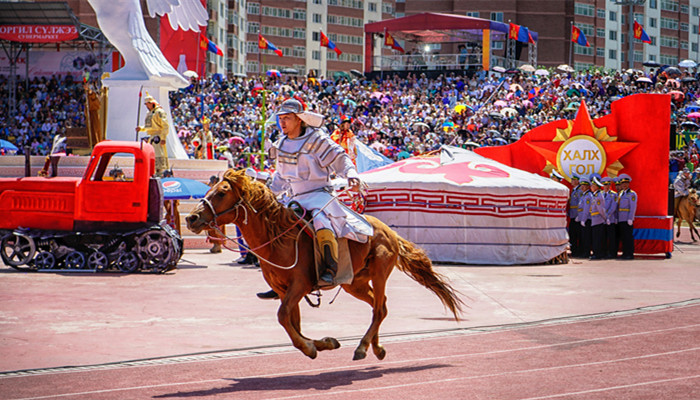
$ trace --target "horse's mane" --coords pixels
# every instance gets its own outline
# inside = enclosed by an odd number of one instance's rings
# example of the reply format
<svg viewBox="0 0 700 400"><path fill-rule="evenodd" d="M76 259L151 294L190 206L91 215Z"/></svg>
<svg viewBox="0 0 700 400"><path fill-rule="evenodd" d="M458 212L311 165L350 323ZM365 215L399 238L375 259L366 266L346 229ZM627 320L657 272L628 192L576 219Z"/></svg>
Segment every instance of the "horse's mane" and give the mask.
<svg viewBox="0 0 700 400"><path fill-rule="evenodd" d="M271 190L266 186L260 182L252 179L246 175L244 170L236 170L230 169L225 173L223 178L231 184L233 190L238 191L237 195L264 217L263 219L272 238L277 237L288 230L283 237L296 237L297 229L288 229L298 222L299 217L291 210L281 204Z"/></svg>

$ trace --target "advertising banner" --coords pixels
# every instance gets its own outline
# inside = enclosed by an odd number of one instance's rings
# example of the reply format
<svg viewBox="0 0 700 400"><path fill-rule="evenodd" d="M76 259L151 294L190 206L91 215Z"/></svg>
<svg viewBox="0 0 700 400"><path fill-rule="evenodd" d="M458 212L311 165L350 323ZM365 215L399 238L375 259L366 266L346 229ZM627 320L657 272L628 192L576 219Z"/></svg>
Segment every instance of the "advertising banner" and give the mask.
<svg viewBox="0 0 700 400"><path fill-rule="evenodd" d="M81 80L86 72L93 77L99 77L100 73L100 67L99 55L94 55L88 51L29 51L29 78L46 76L49 77L53 75L60 76L70 75L77 79ZM27 60L26 55L23 51L16 64L16 72L23 80L27 71L26 64ZM4 52L0 52L0 75L7 75L9 72L10 62ZM102 72L112 72L110 54L105 53L102 59Z"/></svg>
<svg viewBox="0 0 700 400"><path fill-rule="evenodd" d="M4 40L29 43L49 43L66 41L76 39L79 35L76 26L72 25L0 25L0 39Z"/></svg>

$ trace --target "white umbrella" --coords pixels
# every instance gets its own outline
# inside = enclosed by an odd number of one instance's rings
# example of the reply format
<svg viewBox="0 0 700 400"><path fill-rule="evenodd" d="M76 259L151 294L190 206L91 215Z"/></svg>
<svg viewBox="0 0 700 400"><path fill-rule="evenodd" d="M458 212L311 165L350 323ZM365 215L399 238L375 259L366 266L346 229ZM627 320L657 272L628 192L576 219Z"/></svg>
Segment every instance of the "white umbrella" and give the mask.
<svg viewBox="0 0 700 400"><path fill-rule="evenodd" d="M502 114L507 117L518 115L518 112L514 108L506 107L500 110L501 114Z"/></svg>
<svg viewBox="0 0 700 400"><path fill-rule="evenodd" d="M558 66L557 69L566 72L572 72L576 71L570 66L566 64L562 64Z"/></svg>
<svg viewBox="0 0 700 400"><path fill-rule="evenodd" d="M503 67L499 66L496 66L492 68L493 71L501 73L503 73L507 70Z"/></svg>
<svg viewBox="0 0 700 400"><path fill-rule="evenodd" d="M534 73L536 74L534 75L545 76L549 76L550 72L544 69L537 69Z"/></svg>
<svg viewBox="0 0 700 400"><path fill-rule="evenodd" d="M194 71L190 70L186 70L188 71L183 72L182 76L183 75L188 78L198 78L198 74Z"/></svg>
<svg viewBox="0 0 700 400"><path fill-rule="evenodd" d="M695 61L688 59L681 61L678 65L679 67L688 68L694 68L698 65Z"/></svg>
<svg viewBox="0 0 700 400"><path fill-rule="evenodd" d="M521 71L528 72L535 72L535 67L529 64L524 64L517 68L520 69Z"/></svg>

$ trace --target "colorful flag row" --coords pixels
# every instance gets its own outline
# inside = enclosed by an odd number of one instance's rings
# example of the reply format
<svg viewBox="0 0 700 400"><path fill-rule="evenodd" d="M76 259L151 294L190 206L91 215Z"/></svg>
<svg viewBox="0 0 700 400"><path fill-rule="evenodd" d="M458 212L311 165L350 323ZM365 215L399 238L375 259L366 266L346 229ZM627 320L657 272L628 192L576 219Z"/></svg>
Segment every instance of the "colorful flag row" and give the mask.
<svg viewBox="0 0 700 400"><path fill-rule="evenodd" d="M571 41L585 47L591 47L584 33L576 26L572 26L572 30ZM644 31L643 26L634 20L633 29L634 38L639 40L645 43L651 43L651 40L647 33Z"/></svg>

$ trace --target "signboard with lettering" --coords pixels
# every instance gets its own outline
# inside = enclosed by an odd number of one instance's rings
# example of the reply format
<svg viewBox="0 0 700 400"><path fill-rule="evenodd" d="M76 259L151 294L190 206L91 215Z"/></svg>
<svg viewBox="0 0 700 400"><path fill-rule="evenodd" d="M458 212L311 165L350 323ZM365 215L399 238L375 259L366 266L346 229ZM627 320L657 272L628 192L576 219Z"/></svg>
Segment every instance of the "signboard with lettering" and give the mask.
<svg viewBox="0 0 700 400"><path fill-rule="evenodd" d="M547 176L555 169L569 181L574 174L587 176L594 173L613 178L624 172L632 177L631 188L638 193L639 198L635 228L635 251L639 253L670 253L673 249L672 234L672 218L667 217L669 169L670 96L665 94L637 94L612 102L610 114L594 120L590 117L585 102L581 102L575 121L559 120L538 127L526 133L518 142L505 146L477 148L475 152L510 166Z"/></svg>
<svg viewBox="0 0 700 400"><path fill-rule="evenodd" d="M78 38L79 34L76 26L72 25L0 25L0 39L4 40L31 43L49 43L66 41Z"/></svg>

